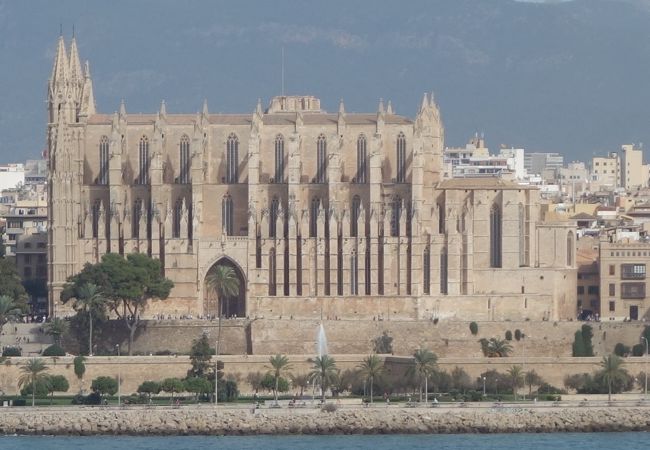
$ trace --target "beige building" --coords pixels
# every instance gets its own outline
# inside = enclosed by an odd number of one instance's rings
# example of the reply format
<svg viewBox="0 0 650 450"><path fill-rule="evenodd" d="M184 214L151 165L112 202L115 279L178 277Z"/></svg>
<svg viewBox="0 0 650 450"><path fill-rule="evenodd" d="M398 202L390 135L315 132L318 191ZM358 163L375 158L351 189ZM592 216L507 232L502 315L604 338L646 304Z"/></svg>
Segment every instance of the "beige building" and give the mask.
<svg viewBox="0 0 650 450"><path fill-rule="evenodd" d="M635 148L634 145L627 144L621 146L621 186L629 191L648 186L648 165L643 165L643 150Z"/></svg>
<svg viewBox="0 0 650 450"><path fill-rule="evenodd" d="M152 302L145 314L217 315L216 299L204 282L209 271L221 262L234 268L242 282L241 296L225 301L226 316L314 318L325 317L423 319L438 318L488 320L519 319L543 320L574 317L576 301L575 229L569 222L543 223L536 189L497 179L441 180L445 131L434 98L425 95L414 118L395 114L390 104L370 113L347 113L342 102L337 113L326 113L315 96L284 96L272 98L266 111L259 102L252 114L212 114L206 102L198 114L169 114L163 102L158 113L128 114L124 103L114 115L96 112L90 73L82 68L74 39L69 54L61 38L48 88L49 119L48 128L50 208L49 263L50 308L55 315L66 309L58 300L63 283L86 263L98 261L104 253L144 252L162 260L165 274L176 284L168 301Z"/></svg>
<svg viewBox="0 0 650 450"><path fill-rule="evenodd" d="M619 158L617 152L613 152L605 157L592 157L592 183L599 188L615 189L621 185L621 181L620 177L621 171Z"/></svg>

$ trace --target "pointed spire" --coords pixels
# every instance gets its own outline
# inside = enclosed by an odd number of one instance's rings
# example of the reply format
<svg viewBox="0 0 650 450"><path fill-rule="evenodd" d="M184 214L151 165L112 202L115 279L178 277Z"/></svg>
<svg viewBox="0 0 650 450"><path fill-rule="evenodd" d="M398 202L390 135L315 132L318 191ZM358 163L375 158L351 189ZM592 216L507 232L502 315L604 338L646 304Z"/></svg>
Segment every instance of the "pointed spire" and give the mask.
<svg viewBox="0 0 650 450"><path fill-rule="evenodd" d="M429 105L429 102L427 93L424 93L420 110L421 111L425 110Z"/></svg>
<svg viewBox="0 0 650 450"><path fill-rule="evenodd" d="M386 113L389 115L395 114L393 112L392 104L390 100L389 99L387 106L387 107Z"/></svg>
<svg viewBox="0 0 650 450"><path fill-rule="evenodd" d="M119 114L121 117L126 116L126 111L124 99L122 99L120 103Z"/></svg>
<svg viewBox="0 0 650 450"><path fill-rule="evenodd" d="M68 75L68 60L66 52L64 39L62 35L59 38L51 76L51 81L53 85L59 83L66 82Z"/></svg>
<svg viewBox="0 0 650 450"><path fill-rule="evenodd" d="M204 99L202 110L202 114L207 117L209 113L208 110L208 104L207 99L208 98Z"/></svg>
<svg viewBox="0 0 650 450"><path fill-rule="evenodd" d="M384 106L383 98L380 98L379 102L378 111L379 114L383 114L385 113Z"/></svg>
<svg viewBox="0 0 650 450"><path fill-rule="evenodd" d="M81 117L87 117L96 113L95 103L92 80L91 78L90 71L89 63L87 60L85 63L85 77L81 94L81 97L79 115Z"/></svg>
<svg viewBox="0 0 650 450"><path fill-rule="evenodd" d="M77 46L76 39L73 34L71 42L70 50L69 65L69 70L70 76L72 81L80 83L83 79L82 69Z"/></svg>
<svg viewBox="0 0 650 450"><path fill-rule="evenodd" d="M345 107L343 99L340 99L339 107L339 111L338 111L340 115L345 115L346 111L345 112Z"/></svg>
<svg viewBox="0 0 650 450"><path fill-rule="evenodd" d="M161 104L159 112L159 116L164 117L165 117L167 113L166 112L166 106L164 98L161 103Z"/></svg>
<svg viewBox="0 0 650 450"><path fill-rule="evenodd" d="M256 107L256 114L261 117L263 115L263 111L261 98L258 98L258 101Z"/></svg>
<svg viewBox="0 0 650 450"><path fill-rule="evenodd" d="M429 102L430 106L434 107L436 106L434 94L433 90L430 94Z"/></svg>

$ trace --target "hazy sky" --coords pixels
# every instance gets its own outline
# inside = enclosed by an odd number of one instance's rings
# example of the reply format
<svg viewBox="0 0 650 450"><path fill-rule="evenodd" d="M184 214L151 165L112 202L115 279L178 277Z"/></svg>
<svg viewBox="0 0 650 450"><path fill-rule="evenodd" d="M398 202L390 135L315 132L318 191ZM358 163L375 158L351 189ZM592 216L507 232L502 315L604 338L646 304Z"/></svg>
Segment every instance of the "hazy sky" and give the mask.
<svg viewBox="0 0 650 450"><path fill-rule="evenodd" d="M434 91L442 112L449 146L463 145L474 132L484 132L489 146L496 150L500 144L522 146L531 151L560 151L573 160L618 148L623 143L650 142L650 0L588 0L558 1L470 0L368 1L334 0L315 2L282 0L264 1L100 1L0 0L0 162L19 161L36 156L43 150L45 133L45 94L60 23L68 40L74 24L82 59L90 60L98 111L111 113L124 97L129 112L153 112L165 98L168 112L198 112L205 97L212 112L252 112L259 97L265 102L281 92L281 48L285 49L287 94L316 94L326 109L335 111L342 97L348 111L376 111L379 98L390 99L398 113L414 116L424 91Z"/></svg>

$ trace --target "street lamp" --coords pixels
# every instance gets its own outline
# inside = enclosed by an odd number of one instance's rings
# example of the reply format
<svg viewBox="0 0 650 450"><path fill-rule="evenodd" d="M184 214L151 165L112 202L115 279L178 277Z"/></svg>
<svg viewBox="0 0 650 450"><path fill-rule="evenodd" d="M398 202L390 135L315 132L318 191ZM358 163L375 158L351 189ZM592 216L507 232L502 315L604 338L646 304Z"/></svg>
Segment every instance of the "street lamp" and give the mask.
<svg viewBox="0 0 650 450"><path fill-rule="evenodd" d="M121 404L121 367L118 360L118 405L119 407ZM117 354L119 360L120 354L120 345L116 344Z"/></svg>
<svg viewBox="0 0 650 450"><path fill-rule="evenodd" d="M486 377L484 376L482 377L483 385L483 397L486 397Z"/></svg>
<svg viewBox="0 0 650 450"><path fill-rule="evenodd" d="M645 342L645 351L644 372L645 379L644 388L644 398L647 399L648 381L648 371L647 367L648 359L648 340L645 336L640 338Z"/></svg>

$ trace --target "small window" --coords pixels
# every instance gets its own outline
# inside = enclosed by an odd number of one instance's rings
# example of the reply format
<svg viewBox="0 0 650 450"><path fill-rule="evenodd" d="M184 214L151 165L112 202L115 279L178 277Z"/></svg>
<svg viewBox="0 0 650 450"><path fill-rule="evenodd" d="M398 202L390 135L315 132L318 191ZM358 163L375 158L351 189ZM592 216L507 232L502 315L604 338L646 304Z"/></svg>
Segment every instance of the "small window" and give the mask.
<svg viewBox="0 0 650 450"><path fill-rule="evenodd" d="M24 263L27 264L31 264L31 256L30 254L26 254L25 256L24 254Z"/></svg>
<svg viewBox="0 0 650 450"><path fill-rule="evenodd" d="M610 312L614 312L615 310L615 303L614 301L610 301L609 304L609 310Z"/></svg>
<svg viewBox="0 0 650 450"><path fill-rule="evenodd" d="M614 283L610 283L609 286L609 296L615 296L616 294L616 285Z"/></svg>
<svg viewBox="0 0 650 450"><path fill-rule="evenodd" d="M24 244L24 248L26 248L27 249L32 247L31 243L27 242L25 243Z"/></svg>
<svg viewBox="0 0 650 450"><path fill-rule="evenodd" d="M598 295L599 293L599 286L597 285L591 285L593 286L588 286L588 294L591 295Z"/></svg>
<svg viewBox="0 0 650 450"><path fill-rule="evenodd" d="M46 243L44 242L39 242L37 245L38 248L44 248L46 247Z"/></svg>
<svg viewBox="0 0 650 450"><path fill-rule="evenodd" d="M615 265L609 265L609 275L615 275Z"/></svg>
<svg viewBox="0 0 650 450"><path fill-rule="evenodd" d="M577 289L577 294L579 295L583 295L584 293L584 286L578 286Z"/></svg>

